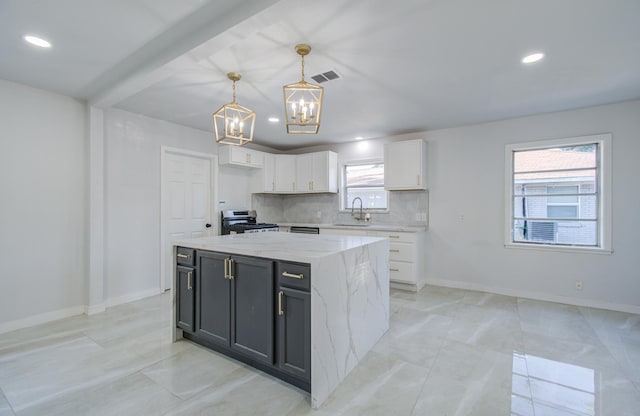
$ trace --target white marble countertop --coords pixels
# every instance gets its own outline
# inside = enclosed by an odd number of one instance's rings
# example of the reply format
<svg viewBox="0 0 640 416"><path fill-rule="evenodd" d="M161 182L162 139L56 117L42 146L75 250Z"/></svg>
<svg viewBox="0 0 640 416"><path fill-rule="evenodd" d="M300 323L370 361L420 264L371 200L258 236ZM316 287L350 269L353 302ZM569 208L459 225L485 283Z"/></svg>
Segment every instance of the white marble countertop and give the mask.
<svg viewBox="0 0 640 416"><path fill-rule="evenodd" d="M341 224L303 223L292 223L278 222L278 225L284 227L298 226L305 227L313 227L329 229L352 229L378 231L416 232L423 232L427 230L427 225L390 225L366 223L355 223L352 225L347 223Z"/></svg>
<svg viewBox="0 0 640 416"><path fill-rule="evenodd" d="M351 236L317 235L266 232L264 233L250 233L199 238L175 241L173 245L234 254L238 254L306 263L310 263L315 260L347 250L363 246L382 239L377 237Z"/></svg>

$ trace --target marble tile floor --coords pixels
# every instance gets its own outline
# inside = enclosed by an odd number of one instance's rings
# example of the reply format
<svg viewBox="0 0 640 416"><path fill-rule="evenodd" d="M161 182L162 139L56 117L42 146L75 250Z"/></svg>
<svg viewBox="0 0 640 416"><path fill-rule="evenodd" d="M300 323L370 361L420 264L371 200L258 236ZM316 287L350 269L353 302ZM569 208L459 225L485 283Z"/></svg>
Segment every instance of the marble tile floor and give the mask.
<svg viewBox="0 0 640 416"><path fill-rule="evenodd" d="M187 341L169 342L170 293L111 308L94 316L78 316L0 335L0 415L292 415L451 415L524 416L640 415L640 315L635 315L469 291L428 286L418 293L391 290L391 329L318 410L310 410L308 394L277 379Z"/></svg>

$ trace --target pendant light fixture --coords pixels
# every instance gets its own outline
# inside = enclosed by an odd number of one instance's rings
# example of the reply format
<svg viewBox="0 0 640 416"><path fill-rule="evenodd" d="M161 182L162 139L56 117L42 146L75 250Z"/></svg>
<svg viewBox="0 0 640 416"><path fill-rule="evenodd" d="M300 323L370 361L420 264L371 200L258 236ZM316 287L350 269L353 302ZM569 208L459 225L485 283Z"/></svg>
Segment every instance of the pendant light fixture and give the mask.
<svg viewBox="0 0 640 416"><path fill-rule="evenodd" d="M213 114L214 129L216 138L216 142L229 145L242 146L253 140L253 136L255 120L255 112L237 103L236 98L236 82L241 79L241 75L235 72L229 72L227 76L233 83L233 102L225 104Z"/></svg>
<svg viewBox="0 0 640 416"><path fill-rule="evenodd" d="M283 86L285 106L286 124L287 133L292 134L317 134L320 124L320 120L322 107L323 87L305 82L304 77L304 57L310 53L311 47L306 44L299 44L294 47L296 51L301 57L302 78L299 82Z"/></svg>

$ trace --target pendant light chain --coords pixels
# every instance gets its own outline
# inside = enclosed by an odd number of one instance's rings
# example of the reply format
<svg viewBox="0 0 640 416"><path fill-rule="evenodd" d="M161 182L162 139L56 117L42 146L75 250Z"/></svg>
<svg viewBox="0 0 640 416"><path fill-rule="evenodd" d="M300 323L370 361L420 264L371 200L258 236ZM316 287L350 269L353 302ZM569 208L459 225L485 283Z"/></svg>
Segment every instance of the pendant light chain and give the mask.
<svg viewBox="0 0 640 416"><path fill-rule="evenodd" d="M301 55L301 66L302 80L304 83L304 55Z"/></svg>
<svg viewBox="0 0 640 416"><path fill-rule="evenodd" d="M232 101L235 105L236 101L236 82L237 81L233 80L232 88L233 94L233 101Z"/></svg>

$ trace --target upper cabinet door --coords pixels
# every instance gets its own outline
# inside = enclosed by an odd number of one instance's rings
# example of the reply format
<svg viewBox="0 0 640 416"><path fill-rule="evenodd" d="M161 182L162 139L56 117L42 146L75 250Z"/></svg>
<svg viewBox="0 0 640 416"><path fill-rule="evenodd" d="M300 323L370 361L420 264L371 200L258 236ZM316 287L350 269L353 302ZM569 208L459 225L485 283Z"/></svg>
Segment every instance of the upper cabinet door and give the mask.
<svg viewBox="0 0 640 416"><path fill-rule="evenodd" d="M218 146L219 160L219 165L230 165L254 168L263 168L263 153L258 151L241 147L229 145Z"/></svg>
<svg viewBox="0 0 640 416"><path fill-rule="evenodd" d="M314 165L314 153L307 154L296 155L296 191L303 193L313 192L312 181L313 183Z"/></svg>
<svg viewBox="0 0 640 416"><path fill-rule="evenodd" d="M297 192L310 193L333 193L337 192L338 185L337 176L337 154L329 151L318 152L298 155L296 163Z"/></svg>
<svg viewBox="0 0 640 416"><path fill-rule="evenodd" d="M296 192L296 155L275 155L275 192L282 193L292 193Z"/></svg>
<svg viewBox="0 0 640 416"><path fill-rule="evenodd" d="M384 150L385 174L385 190L424 190L428 189L427 174L427 143L422 140L409 140L411 141L394 142L385 145Z"/></svg>

